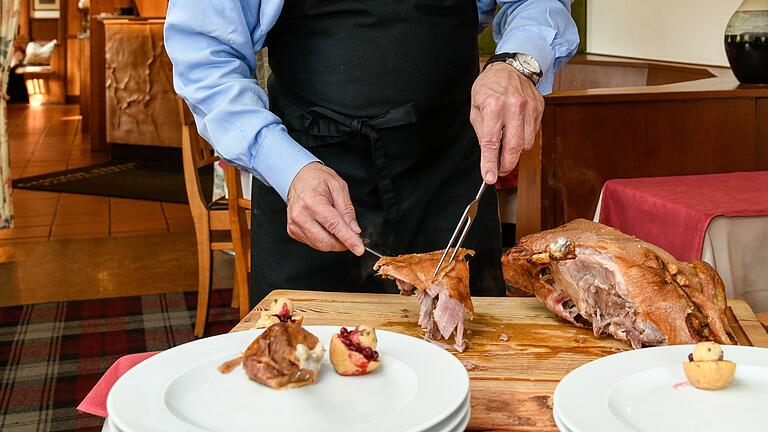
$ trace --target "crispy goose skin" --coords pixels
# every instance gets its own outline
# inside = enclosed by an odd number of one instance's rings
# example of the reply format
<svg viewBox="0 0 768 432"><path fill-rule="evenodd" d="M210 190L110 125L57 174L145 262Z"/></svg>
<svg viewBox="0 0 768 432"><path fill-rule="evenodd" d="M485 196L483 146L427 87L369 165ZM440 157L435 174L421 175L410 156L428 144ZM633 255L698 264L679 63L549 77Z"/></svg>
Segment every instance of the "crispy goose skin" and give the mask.
<svg viewBox="0 0 768 432"><path fill-rule="evenodd" d="M724 285L714 269L706 263L696 261L692 263L679 261L660 248L601 224L579 219L555 229L527 236L501 257L505 280L508 284L535 295L554 313L576 325L593 329L595 335L608 334L622 340L629 340L634 348L668 344L685 344L709 340L726 344L736 343L726 317L726 303Z"/></svg>
<svg viewBox="0 0 768 432"><path fill-rule="evenodd" d="M380 276L395 280L403 295L416 295L420 305L419 325L425 330L425 337L434 342L441 338L448 339L454 334L454 348L461 352L466 347L463 337L464 319L467 312L471 318L474 312L469 289L469 267L466 259L467 255L474 255L474 250L460 249L453 263L445 262L437 276L432 277L443 251L419 254L413 254L382 258L373 266Z"/></svg>
<svg viewBox="0 0 768 432"><path fill-rule="evenodd" d="M221 373L228 373L241 362L249 378L264 385L277 389L296 387L307 385L315 382L322 358L324 347L319 342L318 338L299 325L291 322L282 322L272 325L265 330L250 344L241 357L227 361L218 368Z"/></svg>

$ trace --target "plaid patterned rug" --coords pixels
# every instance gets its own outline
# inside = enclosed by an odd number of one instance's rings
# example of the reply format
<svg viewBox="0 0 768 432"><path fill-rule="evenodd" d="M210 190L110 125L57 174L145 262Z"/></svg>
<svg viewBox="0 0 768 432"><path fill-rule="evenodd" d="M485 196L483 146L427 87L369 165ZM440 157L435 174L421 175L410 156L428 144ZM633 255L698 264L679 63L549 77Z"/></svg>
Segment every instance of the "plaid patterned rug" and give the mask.
<svg viewBox="0 0 768 432"><path fill-rule="evenodd" d="M193 331L197 293L172 293L108 299L51 303L25 306L0 308L0 429L4 432L39 431L101 431L103 419L78 413L75 408L114 361L125 354L162 350L194 340ZM213 290L211 298L211 307L206 335L227 333L238 321L237 311L229 307L232 290Z"/></svg>

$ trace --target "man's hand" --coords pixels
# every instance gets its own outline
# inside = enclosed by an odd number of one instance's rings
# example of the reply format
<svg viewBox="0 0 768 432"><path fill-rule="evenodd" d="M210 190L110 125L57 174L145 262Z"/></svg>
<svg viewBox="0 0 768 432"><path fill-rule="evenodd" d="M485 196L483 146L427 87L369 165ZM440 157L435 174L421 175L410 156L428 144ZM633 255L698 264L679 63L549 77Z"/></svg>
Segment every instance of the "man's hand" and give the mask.
<svg viewBox="0 0 768 432"><path fill-rule="evenodd" d="M301 169L294 179L288 192L287 209L287 231L291 237L323 252L350 250L360 257L364 252L364 247L359 234L361 230L357 223L354 208L351 201L347 185L341 177L331 169L318 162L313 162Z"/></svg>
<svg viewBox="0 0 768 432"><path fill-rule="evenodd" d="M481 173L486 183L495 184L498 177L509 174L517 164L521 153L531 148L538 131L544 107L544 100L531 81L511 66L502 62L491 63L479 76L472 87L472 103L470 120L477 134L481 150ZM499 145L502 145L501 162L499 165Z"/></svg>

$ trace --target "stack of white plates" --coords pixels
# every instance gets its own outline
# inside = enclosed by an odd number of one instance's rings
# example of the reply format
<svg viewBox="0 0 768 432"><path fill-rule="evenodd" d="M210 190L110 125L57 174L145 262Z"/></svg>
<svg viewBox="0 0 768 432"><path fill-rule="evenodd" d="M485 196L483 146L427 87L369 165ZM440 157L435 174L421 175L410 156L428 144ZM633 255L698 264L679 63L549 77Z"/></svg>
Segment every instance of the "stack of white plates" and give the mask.
<svg viewBox="0 0 768 432"><path fill-rule="evenodd" d="M741 431L766 431L766 408L768 404L768 349L737 346L723 346L725 359L737 363L736 374L731 385L722 390L712 391L699 390L689 384L681 366L693 349L693 344L642 349L615 354L586 364L574 370L559 383L554 395L554 419L562 432L591 432L595 431L630 432Z"/></svg>
<svg viewBox="0 0 768 432"><path fill-rule="evenodd" d="M234 333L199 340L168 350L143 362L124 375L113 387L108 397L107 408L110 415L106 428L113 432L270 430L289 431L383 431L444 432L463 431L469 420L469 380L466 370L455 356L426 341L397 333L378 330L378 350L383 364L371 374L354 377L343 377L334 372L327 355L316 384L294 389L274 390L249 380L241 367L226 375L216 371L219 364L238 355L253 341L260 331ZM305 326L328 347L332 334L338 332L339 327L319 326Z"/></svg>

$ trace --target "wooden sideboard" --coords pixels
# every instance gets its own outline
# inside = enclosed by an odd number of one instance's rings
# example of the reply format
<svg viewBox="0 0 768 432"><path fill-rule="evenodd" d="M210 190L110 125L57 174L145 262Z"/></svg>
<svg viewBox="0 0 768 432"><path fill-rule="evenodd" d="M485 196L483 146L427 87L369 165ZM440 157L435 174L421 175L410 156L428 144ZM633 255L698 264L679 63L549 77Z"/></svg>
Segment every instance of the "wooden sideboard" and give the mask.
<svg viewBox="0 0 768 432"><path fill-rule="evenodd" d="M603 183L608 179L699 174L739 171L768 170L768 86L741 87L728 68L696 66L589 55L575 57L557 76L555 92L547 97L540 138L534 148L522 156L519 167L517 206L517 237L557 226L578 217L592 219Z"/></svg>
<svg viewBox="0 0 768 432"><path fill-rule="evenodd" d="M90 127L91 145L92 150L105 149L110 144L146 145L166 147L180 147L181 135L176 98L172 80L172 65L164 49L163 36L164 18L114 17L94 16L91 20L90 103L86 109Z"/></svg>

